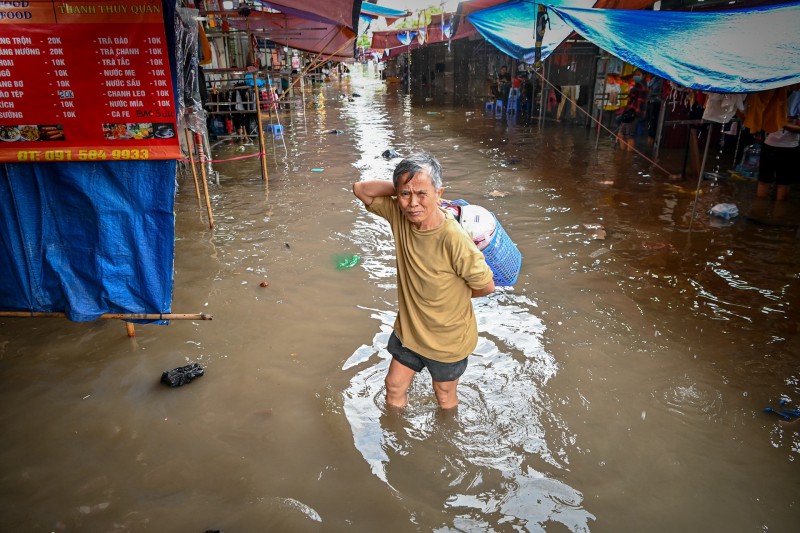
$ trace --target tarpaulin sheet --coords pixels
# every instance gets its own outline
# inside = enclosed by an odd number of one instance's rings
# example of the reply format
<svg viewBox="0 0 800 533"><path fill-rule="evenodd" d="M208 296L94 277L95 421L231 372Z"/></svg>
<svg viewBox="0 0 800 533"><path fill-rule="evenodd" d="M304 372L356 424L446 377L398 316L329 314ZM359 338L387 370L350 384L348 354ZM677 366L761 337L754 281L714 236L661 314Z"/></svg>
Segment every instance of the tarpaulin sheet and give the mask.
<svg viewBox="0 0 800 533"><path fill-rule="evenodd" d="M174 209L176 161L117 161L113 162L85 162L4 164L0 170L0 272L0 309L36 312L64 312L73 321L91 321L106 313L168 313L171 305L174 249Z"/></svg>
<svg viewBox="0 0 800 533"><path fill-rule="evenodd" d="M245 31L250 31L254 35L285 46L295 49L323 55L325 60L330 59L342 61L354 57L356 33L344 26L325 22L321 22L284 13L264 12L251 12L247 19L230 20L229 24L233 27Z"/></svg>
<svg viewBox="0 0 800 533"><path fill-rule="evenodd" d="M580 34L601 48L629 63L688 88L725 93L751 92L772 89L800 82L800 3L719 12L632 11L618 10L582 9L555 6L551 9Z"/></svg>
<svg viewBox="0 0 800 533"><path fill-rule="evenodd" d="M296 0L258 0L259 5L273 9L285 14L309 20L343 26L357 32L362 0L304 0L300 2Z"/></svg>
<svg viewBox="0 0 800 533"><path fill-rule="evenodd" d="M360 14L362 19L372 20L379 17L383 17L388 25L391 25L399 19L410 15L412 12L405 10L399 10L362 1Z"/></svg>
<svg viewBox="0 0 800 533"><path fill-rule="evenodd" d="M535 29L538 6L543 4L527 1L516 1L499 5L471 13L468 17L469 22L491 43L509 56L529 64L535 63ZM550 17L550 23L546 29L541 46L541 59L543 60L553 52L572 32L572 28L557 17ZM579 7L590 7L596 0L548 0L547 5L567 5Z"/></svg>

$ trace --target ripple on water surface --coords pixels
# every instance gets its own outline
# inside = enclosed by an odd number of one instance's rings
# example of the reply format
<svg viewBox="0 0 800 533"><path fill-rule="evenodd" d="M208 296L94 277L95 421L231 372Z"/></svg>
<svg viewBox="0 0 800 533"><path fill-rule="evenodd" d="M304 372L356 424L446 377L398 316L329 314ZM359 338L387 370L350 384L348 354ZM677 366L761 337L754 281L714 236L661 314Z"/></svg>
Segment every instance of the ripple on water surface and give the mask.
<svg viewBox="0 0 800 533"><path fill-rule="evenodd" d="M370 346L362 346L344 363L344 370L358 369L344 393L344 410L352 430L356 447L378 477L406 498L424 497L425 505L444 505L456 514L452 527L475 527L489 530L506 522L529 528L555 520L575 531L585 530L593 516L582 507L582 494L551 475L567 466L564 450L550 450L548 442L566 442L570 440L569 430L554 412L553 401L542 389L557 371L557 363L542 345L543 323L532 311L535 303L523 296L503 292L476 301L476 313L479 318L480 341L459 386L460 405L456 413L441 412L436 406L426 371L418 375L409 392L410 404L401 414L386 410L383 381L391 357L385 349L394 319L393 310L376 310L373 316L382 323ZM424 473L435 473L422 495L417 478ZM545 427L560 432L561 436L547 436Z"/></svg>

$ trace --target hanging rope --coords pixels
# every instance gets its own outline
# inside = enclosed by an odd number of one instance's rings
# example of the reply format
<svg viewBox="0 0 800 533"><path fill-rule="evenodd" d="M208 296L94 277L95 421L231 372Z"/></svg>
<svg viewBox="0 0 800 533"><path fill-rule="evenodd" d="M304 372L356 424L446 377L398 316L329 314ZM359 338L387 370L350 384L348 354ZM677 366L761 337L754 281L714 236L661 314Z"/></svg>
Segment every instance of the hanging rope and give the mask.
<svg viewBox="0 0 800 533"><path fill-rule="evenodd" d="M613 131L578 105L575 100L569 98L559 89L545 78L542 73L538 71L534 71L544 84L548 85L555 91L561 95L562 99L566 98L574 107L586 116L599 127L605 130L612 135L616 137L617 133ZM650 163L656 168L664 173L668 178L672 178L676 175L670 172L640 151L634 147L631 147L633 151Z"/></svg>
<svg viewBox="0 0 800 533"><path fill-rule="evenodd" d="M257 152L252 154L225 159L210 159L203 156L198 158L197 161L204 163L217 163L233 161L251 158L256 157L260 157L266 154L262 152ZM182 161L189 161L189 158L181 158Z"/></svg>

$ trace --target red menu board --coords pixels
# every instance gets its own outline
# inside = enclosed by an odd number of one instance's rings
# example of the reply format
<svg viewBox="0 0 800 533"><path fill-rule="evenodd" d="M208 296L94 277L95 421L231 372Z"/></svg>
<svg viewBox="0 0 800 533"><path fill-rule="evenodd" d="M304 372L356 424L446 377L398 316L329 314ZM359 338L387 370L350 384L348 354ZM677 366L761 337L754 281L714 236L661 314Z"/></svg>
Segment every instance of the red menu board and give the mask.
<svg viewBox="0 0 800 533"><path fill-rule="evenodd" d="M0 162L176 159L181 157L177 136L173 87L170 71L161 0L19 0L0 1Z"/></svg>

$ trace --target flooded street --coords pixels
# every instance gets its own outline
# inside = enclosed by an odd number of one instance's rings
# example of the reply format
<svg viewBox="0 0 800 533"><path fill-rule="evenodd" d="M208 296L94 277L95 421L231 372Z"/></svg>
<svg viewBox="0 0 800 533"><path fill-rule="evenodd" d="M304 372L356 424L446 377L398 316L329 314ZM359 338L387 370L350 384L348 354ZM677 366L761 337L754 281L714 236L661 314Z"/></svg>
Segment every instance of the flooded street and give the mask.
<svg viewBox="0 0 800 533"><path fill-rule="evenodd" d="M304 89L303 104L281 114L286 144L268 139L269 191L262 183L258 158L215 164L220 184L210 184L216 227L210 231L189 174L178 182L173 313L211 312L214 321L137 326L137 337L129 339L121 322L74 323L52 319L0 319L1 436L0 531L574 531L792 531L800 519L800 421L788 422L762 410L785 399L793 409L800 405L800 201L796 190L786 206L754 203L755 182L705 181L691 228L694 180L675 183L641 157L613 149L610 137L579 126L548 122L542 127L493 119L477 108L449 108L412 100L397 87L354 73L350 79ZM354 180L389 178L396 162L380 157L386 149L431 151L443 163L446 199L463 199L493 211L523 254L518 284L474 301L481 340L458 389L461 403L456 413L438 411L426 371L413 383L408 407L401 415L385 409L383 381L390 357L385 348L397 310L393 244L387 224L366 211L350 190ZM206 376L175 390L158 383L162 371L198 361ZM721 202L736 202L743 215L728 224L709 220L708 209ZM684 151L662 153L661 165L679 173ZM239 156L238 145L220 145L212 153L217 160ZM340 255L361 257L354 268L336 269Z"/></svg>

